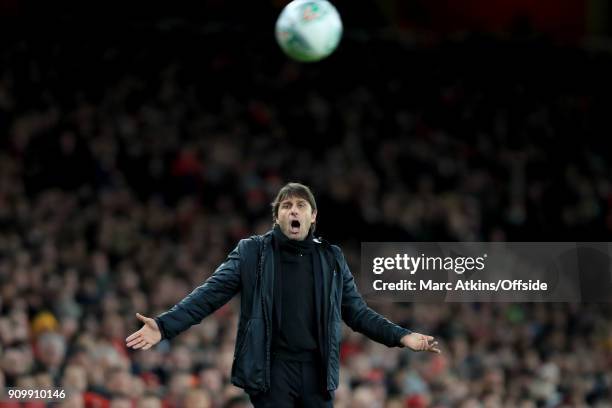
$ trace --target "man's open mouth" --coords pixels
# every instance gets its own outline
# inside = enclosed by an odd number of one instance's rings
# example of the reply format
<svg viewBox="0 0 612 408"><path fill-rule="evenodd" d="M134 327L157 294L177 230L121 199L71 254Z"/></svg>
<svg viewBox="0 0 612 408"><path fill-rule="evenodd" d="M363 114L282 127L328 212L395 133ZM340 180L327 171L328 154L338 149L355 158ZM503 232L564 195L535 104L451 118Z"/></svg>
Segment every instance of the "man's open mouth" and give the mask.
<svg viewBox="0 0 612 408"><path fill-rule="evenodd" d="M290 232L293 233L298 233L300 230L300 222L297 220L292 220L290 224Z"/></svg>

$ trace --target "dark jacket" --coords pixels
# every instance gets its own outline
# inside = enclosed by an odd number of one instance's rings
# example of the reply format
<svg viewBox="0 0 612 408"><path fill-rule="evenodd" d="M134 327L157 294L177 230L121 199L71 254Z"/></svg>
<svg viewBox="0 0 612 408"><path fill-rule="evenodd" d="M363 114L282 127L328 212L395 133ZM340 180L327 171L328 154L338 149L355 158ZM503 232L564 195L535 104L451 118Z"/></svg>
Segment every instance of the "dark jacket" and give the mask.
<svg viewBox="0 0 612 408"><path fill-rule="evenodd" d="M268 390L270 385L270 358L273 304L274 254L271 242L272 236L271 232L264 235L241 240L236 247L208 280L168 311L155 318L164 339L171 339L191 326L196 324L230 300L236 293L241 292L241 310L231 378L233 384L251 392ZM337 388L339 375L339 349L341 337L341 320L345 321L348 326L373 340L388 346L401 346L400 339L410 331L394 324L368 307L357 290L354 280L340 248L319 239L314 239L321 261L322 268L321 286L315 285L315 297L324 319L320 337L321 355L325 370L327 391L332 391Z"/></svg>

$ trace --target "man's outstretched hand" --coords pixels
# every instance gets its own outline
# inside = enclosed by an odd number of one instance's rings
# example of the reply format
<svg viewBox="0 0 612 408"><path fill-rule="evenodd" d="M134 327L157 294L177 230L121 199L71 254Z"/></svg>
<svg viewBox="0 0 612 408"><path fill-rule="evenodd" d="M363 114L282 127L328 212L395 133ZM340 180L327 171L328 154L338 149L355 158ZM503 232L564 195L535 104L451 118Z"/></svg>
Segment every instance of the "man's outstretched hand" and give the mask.
<svg viewBox="0 0 612 408"><path fill-rule="evenodd" d="M401 342L404 346L409 348L414 351L426 351L441 354L441 350L437 347L439 342L434 341L434 337L417 333L411 333L401 338Z"/></svg>
<svg viewBox="0 0 612 408"><path fill-rule="evenodd" d="M129 348L147 350L159 342L162 336L158 326L154 319L143 316L138 313L135 314L137 318L144 323L141 329L129 335L126 339L126 346Z"/></svg>

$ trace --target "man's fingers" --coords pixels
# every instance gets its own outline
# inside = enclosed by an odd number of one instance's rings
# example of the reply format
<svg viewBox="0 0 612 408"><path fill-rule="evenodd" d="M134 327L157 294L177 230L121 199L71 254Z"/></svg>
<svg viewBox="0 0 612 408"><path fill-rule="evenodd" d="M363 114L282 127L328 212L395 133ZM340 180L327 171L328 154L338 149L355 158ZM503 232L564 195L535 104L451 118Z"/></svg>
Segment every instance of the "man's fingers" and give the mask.
<svg viewBox="0 0 612 408"><path fill-rule="evenodd" d="M131 342L127 343L126 346L128 348L132 348L136 345L142 341L142 339L136 339Z"/></svg>
<svg viewBox="0 0 612 408"><path fill-rule="evenodd" d="M437 347L439 342L435 341L429 345L428 346L428 351L438 353L438 354L441 353L441 350Z"/></svg>
<svg viewBox="0 0 612 408"><path fill-rule="evenodd" d="M138 312L136 315L138 319L142 322L146 324L151 324L149 323L153 322L153 319L139 314Z"/></svg>
<svg viewBox="0 0 612 408"><path fill-rule="evenodd" d="M142 340L132 347L134 349L140 349L150 343L148 343L144 340Z"/></svg>
<svg viewBox="0 0 612 408"><path fill-rule="evenodd" d="M138 343L139 342L143 340L143 338L141 337L137 337L126 343L126 346L129 347L133 346L133 345Z"/></svg>
<svg viewBox="0 0 612 408"><path fill-rule="evenodd" d="M145 324L141 329L135 332L130 335L125 339L127 347L131 347L135 349L143 347L148 343L141 344L141 342L145 341L145 334L143 331L147 326L153 319L144 316L139 313L136 313L136 317Z"/></svg>
<svg viewBox="0 0 612 408"><path fill-rule="evenodd" d="M141 321L144 323L146 323L150 318L144 316L138 313L136 313L136 317Z"/></svg>
<svg viewBox="0 0 612 408"><path fill-rule="evenodd" d="M139 336L141 335L140 329L130 335L126 338L126 342L129 342L135 339Z"/></svg>
<svg viewBox="0 0 612 408"><path fill-rule="evenodd" d="M412 333L408 338L408 346L414 351L426 351L438 353L441 353L441 351L438 347L438 341L434 341L435 337L418 333Z"/></svg>

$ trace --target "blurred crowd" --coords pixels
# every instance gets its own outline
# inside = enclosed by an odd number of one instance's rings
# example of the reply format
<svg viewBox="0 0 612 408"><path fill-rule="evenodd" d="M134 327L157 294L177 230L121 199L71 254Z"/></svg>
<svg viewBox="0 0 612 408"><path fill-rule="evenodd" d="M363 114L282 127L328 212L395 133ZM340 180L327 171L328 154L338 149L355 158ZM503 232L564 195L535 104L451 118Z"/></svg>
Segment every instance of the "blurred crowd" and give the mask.
<svg viewBox="0 0 612 408"><path fill-rule="evenodd" d="M204 281L240 239L271 228L270 205L275 192L287 181L301 181L312 187L319 205L317 234L343 246L353 271L358 274L360 241L609 240L612 218L610 150L605 148L611 129L609 121L611 55L580 48L557 46L527 30L506 38L478 35L429 42L396 33L371 36L349 31L337 54L315 65L294 64L281 55L268 32L251 34L235 28L193 33L188 25L117 27L93 34L100 27L80 27L82 38L75 38L73 27L43 37L25 33L16 39L8 36L0 60L0 387L37 388L62 387L69 395L58 407L235 408L251 406L247 396L229 383L238 320L235 300L187 332L146 352L127 350L123 339L139 327L135 312L155 317ZM391 319L411 329L436 335L442 343L442 355L424 355L381 346L346 328L342 348L341 385L336 394L335 407L394 408L449 407L612 407L612 311L608 304L393 304L371 305ZM19 404L5 399L1 406L41 408L45 403Z"/></svg>

